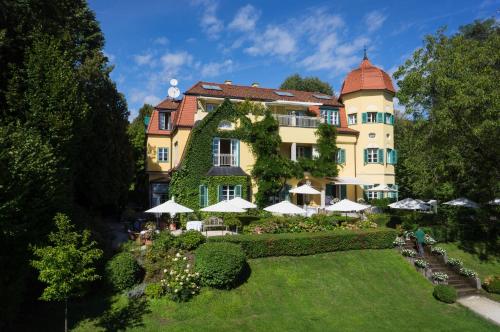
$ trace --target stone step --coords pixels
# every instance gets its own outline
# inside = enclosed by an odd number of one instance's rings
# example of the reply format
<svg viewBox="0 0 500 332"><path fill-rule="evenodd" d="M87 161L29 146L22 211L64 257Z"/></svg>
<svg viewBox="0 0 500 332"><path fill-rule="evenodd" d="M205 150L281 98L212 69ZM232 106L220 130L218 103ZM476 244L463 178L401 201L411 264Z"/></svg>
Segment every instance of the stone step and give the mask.
<svg viewBox="0 0 500 332"><path fill-rule="evenodd" d="M478 292L476 289L472 288L469 289L467 289L457 290L458 297L462 297L471 295L479 293Z"/></svg>
<svg viewBox="0 0 500 332"><path fill-rule="evenodd" d="M462 283L450 283L448 280L448 285L450 285L457 289L457 290L461 289L465 289L472 288L471 285L464 282Z"/></svg>

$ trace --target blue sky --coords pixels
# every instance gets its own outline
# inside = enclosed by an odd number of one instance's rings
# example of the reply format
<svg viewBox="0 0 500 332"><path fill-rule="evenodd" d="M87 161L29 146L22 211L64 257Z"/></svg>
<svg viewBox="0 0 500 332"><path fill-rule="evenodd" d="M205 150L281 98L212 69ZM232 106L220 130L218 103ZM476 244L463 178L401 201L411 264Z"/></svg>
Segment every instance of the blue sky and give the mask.
<svg viewBox="0 0 500 332"><path fill-rule="evenodd" d="M199 80L219 82L229 79L235 84L248 85L256 81L264 87L278 87L286 76L295 73L305 76L316 76L330 83L338 93L346 73L359 65L366 44L370 61L392 74L422 43L423 37L446 25L450 33L456 31L458 27L479 18L498 17L500 0L368 1L355 0L341 1L250 1L196 0L188 1L146 0L142 1L124 0L90 1L90 6L95 12L106 39L105 51L114 67L112 76L121 92L125 94L133 118L144 102L155 104L166 97L170 79L178 78L180 91L184 92Z"/></svg>

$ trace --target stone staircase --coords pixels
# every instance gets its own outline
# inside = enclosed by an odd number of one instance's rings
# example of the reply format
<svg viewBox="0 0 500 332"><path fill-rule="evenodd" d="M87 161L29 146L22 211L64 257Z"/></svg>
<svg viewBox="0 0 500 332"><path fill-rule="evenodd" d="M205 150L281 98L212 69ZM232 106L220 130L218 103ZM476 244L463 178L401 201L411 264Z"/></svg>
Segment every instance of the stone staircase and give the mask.
<svg viewBox="0 0 500 332"><path fill-rule="evenodd" d="M424 251L424 258L430 265L431 274L435 272L441 272L446 273L449 277L448 281L448 285L453 286L457 291L458 297L462 297L471 295L478 294L479 291L475 288L469 278L467 278L461 275L445 263L444 262L442 257L434 255L430 252L430 248L426 247ZM406 241L404 248L408 249L412 249L418 252L415 240L411 239Z"/></svg>

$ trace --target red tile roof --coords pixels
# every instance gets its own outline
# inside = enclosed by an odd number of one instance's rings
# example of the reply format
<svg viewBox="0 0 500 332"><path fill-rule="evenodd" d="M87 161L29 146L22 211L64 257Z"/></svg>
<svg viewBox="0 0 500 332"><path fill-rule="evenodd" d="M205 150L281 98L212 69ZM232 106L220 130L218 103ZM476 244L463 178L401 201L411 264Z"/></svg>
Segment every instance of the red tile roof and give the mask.
<svg viewBox="0 0 500 332"><path fill-rule="evenodd" d="M361 63L359 68L352 70L346 77L341 88L340 99L343 95L362 90L384 90L395 93L391 78L388 74L379 68L372 65L366 57Z"/></svg>
<svg viewBox="0 0 500 332"><path fill-rule="evenodd" d="M286 90L266 88L228 84L205 82L198 82L185 93L185 95L196 95L226 98L243 99L267 101L275 101L279 100L303 102L309 102L320 103L329 106L341 106L336 97L330 95L331 99L324 99L315 97L314 95L318 95L323 96L324 94L316 92L311 92L292 90ZM212 85L217 86L222 90L212 90L203 88L202 85ZM289 92L294 96L282 96L275 93L275 91Z"/></svg>
<svg viewBox="0 0 500 332"><path fill-rule="evenodd" d="M159 111L160 110L156 109L152 111L151 117L148 126L146 133L148 134L170 135L171 131L169 130L160 130L159 127Z"/></svg>
<svg viewBox="0 0 500 332"><path fill-rule="evenodd" d="M178 107L181 102L181 100L175 100L170 98L166 98L157 105L155 107L156 109L173 110L177 110Z"/></svg>
<svg viewBox="0 0 500 332"><path fill-rule="evenodd" d="M185 96L180 106L178 111L176 113L176 117L174 120L175 126L188 127L192 127L194 124L194 118L197 111L197 100L196 96Z"/></svg>

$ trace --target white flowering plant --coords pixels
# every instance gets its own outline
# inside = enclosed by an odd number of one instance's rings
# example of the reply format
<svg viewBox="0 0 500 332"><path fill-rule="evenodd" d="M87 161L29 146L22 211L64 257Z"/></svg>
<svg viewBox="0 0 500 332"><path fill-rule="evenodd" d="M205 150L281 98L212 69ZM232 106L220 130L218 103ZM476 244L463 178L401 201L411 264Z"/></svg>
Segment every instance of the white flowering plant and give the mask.
<svg viewBox="0 0 500 332"><path fill-rule="evenodd" d="M415 235L413 231L405 231L404 233L404 237L409 239L410 238L415 238Z"/></svg>
<svg viewBox="0 0 500 332"><path fill-rule="evenodd" d="M444 255L442 256L446 255L446 250L440 247L435 247L433 248L432 249L432 253L438 255Z"/></svg>
<svg viewBox="0 0 500 332"><path fill-rule="evenodd" d="M187 301L195 295L199 293L200 287L200 280L199 273L195 272L193 265L185 254L178 252L175 255L170 257L169 268L164 270L164 275L161 282L166 292L172 300L179 302Z"/></svg>
<svg viewBox="0 0 500 332"><path fill-rule="evenodd" d="M424 238L424 243L427 245L434 245L436 242L436 240L429 235L427 233Z"/></svg>
<svg viewBox="0 0 500 332"><path fill-rule="evenodd" d="M447 262L447 264L455 268L461 268L463 266L463 262L459 259L453 258L449 258Z"/></svg>
<svg viewBox="0 0 500 332"><path fill-rule="evenodd" d="M433 280L442 282L447 281L449 277L448 276L446 273L440 272L436 272L432 274L432 278Z"/></svg>
<svg viewBox="0 0 500 332"><path fill-rule="evenodd" d="M415 250L411 249L403 249L401 252L402 255L406 257L416 257L417 253Z"/></svg>
<svg viewBox="0 0 500 332"><path fill-rule="evenodd" d="M393 241L393 245L396 246L400 247L404 246L406 242L404 238L400 237L395 237L397 238Z"/></svg>
<svg viewBox="0 0 500 332"><path fill-rule="evenodd" d="M429 265L430 264L426 261L422 259L416 259L414 263L415 265L416 266L420 268L427 268Z"/></svg>
<svg viewBox="0 0 500 332"><path fill-rule="evenodd" d="M461 267L459 271L460 274L469 278L475 278L477 277L477 273L474 271L470 269L463 267Z"/></svg>

